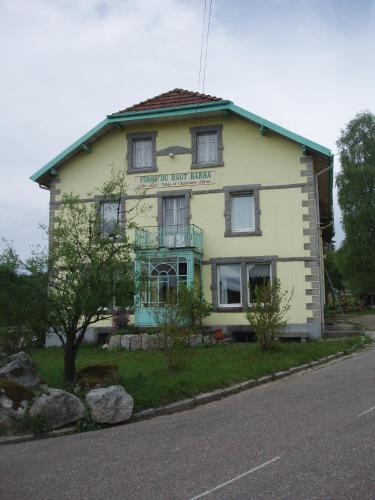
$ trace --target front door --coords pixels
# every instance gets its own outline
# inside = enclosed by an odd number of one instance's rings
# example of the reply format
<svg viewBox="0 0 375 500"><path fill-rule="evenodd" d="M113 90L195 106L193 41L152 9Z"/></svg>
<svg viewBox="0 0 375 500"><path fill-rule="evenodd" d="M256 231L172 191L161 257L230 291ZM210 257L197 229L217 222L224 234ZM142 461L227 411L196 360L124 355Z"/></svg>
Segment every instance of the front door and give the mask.
<svg viewBox="0 0 375 500"><path fill-rule="evenodd" d="M163 199L163 233L164 245L168 247L181 247L185 246L186 232L186 205L185 196L180 196L178 197L169 197Z"/></svg>

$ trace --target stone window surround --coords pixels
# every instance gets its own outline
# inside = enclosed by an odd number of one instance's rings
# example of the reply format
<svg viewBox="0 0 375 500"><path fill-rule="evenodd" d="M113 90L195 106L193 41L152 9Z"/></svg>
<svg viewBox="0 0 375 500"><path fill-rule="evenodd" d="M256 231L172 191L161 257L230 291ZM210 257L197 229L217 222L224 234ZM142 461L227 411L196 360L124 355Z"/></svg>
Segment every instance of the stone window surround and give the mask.
<svg viewBox="0 0 375 500"><path fill-rule="evenodd" d="M158 227L163 227L163 199L166 198L176 197L180 197L185 196L185 209L186 211L185 224L188 225L190 224L191 216L191 208L190 203L191 193L192 189L182 189L184 190L164 191L157 191L157 223Z"/></svg>
<svg viewBox="0 0 375 500"><path fill-rule="evenodd" d="M211 267L211 279L212 299L213 307L216 312L245 312L249 307L249 295L247 285L247 265L258 263L262 264L269 263L271 267L271 279L275 279L277 277L276 270L276 266L277 256L271 256L238 257L231 257L210 259ZM226 307L219 306L218 287L218 265L236 264L241 266L241 286L242 306L224 306Z"/></svg>
<svg viewBox="0 0 375 500"><path fill-rule="evenodd" d="M127 133L127 174L145 173L150 172L157 172L156 153L156 143L157 131L148 131L150 132L134 133ZM149 167L135 168L133 164L133 141L140 139L152 139L152 165Z"/></svg>
<svg viewBox="0 0 375 500"><path fill-rule="evenodd" d="M95 196L94 200L95 202L97 212L100 216L101 204L104 202L110 202L115 203L119 201L119 196L112 196L114 197L102 196ZM120 219L119 223L120 227L120 233L118 238L116 238L116 241L124 241L125 237L125 221L124 219ZM120 215L126 213L125 201L125 197L121 197L120 206Z"/></svg>
<svg viewBox="0 0 375 500"><path fill-rule="evenodd" d="M225 217L225 231L224 236L228 237L262 236L262 232L260 228L260 217L261 213L260 208L260 200L259 191L261 188L261 184L256 184L252 185L224 186L225 204L224 219ZM254 198L254 209L255 229L252 231L232 231L231 224L231 196L238 194L244 194L247 193L252 193Z"/></svg>
<svg viewBox="0 0 375 500"><path fill-rule="evenodd" d="M222 123L217 125L211 125L196 127L191 127L190 132L191 136L192 162L191 168L195 169L224 166L223 157L223 150L222 131L223 127ZM197 163L197 137L198 133L208 133L211 132L217 132L218 156L218 160L215 162Z"/></svg>

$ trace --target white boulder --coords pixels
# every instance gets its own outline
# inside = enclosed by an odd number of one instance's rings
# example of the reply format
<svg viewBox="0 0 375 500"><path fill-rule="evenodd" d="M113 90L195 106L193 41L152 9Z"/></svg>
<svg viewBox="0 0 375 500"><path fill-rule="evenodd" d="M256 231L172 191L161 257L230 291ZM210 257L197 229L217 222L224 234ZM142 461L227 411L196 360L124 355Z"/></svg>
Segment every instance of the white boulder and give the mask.
<svg viewBox="0 0 375 500"><path fill-rule="evenodd" d="M89 391L86 396L86 401L91 411L92 417L95 422L100 423L114 424L124 422L131 418L133 410L133 399L125 390L122 386L115 385L105 388L100 388Z"/></svg>
<svg viewBox="0 0 375 500"><path fill-rule="evenodd" d="M121 340L122 336L120 335L114 335L110 337L108 344L108 348L109 350L116 349L121 347Z"/></svg>

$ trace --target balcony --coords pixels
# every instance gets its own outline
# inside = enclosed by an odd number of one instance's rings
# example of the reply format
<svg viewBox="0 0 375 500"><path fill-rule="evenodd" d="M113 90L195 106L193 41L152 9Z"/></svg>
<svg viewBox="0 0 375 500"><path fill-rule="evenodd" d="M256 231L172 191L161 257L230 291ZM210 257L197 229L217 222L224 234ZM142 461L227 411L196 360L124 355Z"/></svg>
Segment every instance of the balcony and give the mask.
<svg viewBox="0 0 375 500"><path fill-rule="evenodd" d="M135 229L135 246L136 250L147 250L163 248L166 249L187 248L191 248L202 254L203 252L203 233L202 229L192 224L187 225L169 226L162 226L160 227L152 226Z"/></svg>

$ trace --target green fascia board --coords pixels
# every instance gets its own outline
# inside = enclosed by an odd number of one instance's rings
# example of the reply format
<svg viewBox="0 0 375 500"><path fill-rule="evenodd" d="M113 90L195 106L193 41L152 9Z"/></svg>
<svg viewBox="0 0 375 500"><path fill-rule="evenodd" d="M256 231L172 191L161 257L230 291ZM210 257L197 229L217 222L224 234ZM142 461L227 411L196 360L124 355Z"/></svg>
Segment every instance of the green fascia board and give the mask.
<svg viewBox="0 0 375 500"><path fill-rule="evenodd" d="M304 137L290 131L244 109L232 103L228 105L227 109L240 116L258 124L288 138L297 143L310 149L317 151L326 156L331 157L333 156L331 150Z"/></svg>
<svg viewBox="0 0 375 500"><path fill-rule="evenodd" d="M30 179L37 182L39 178L62 161L71 153L80 148L97 133L107 126L115 123L119 123L139 121L150 119L169 117L188 116L197 113L205 113L213 110L218 111L228 110L250 121L263 126L301 145L309 148L329 157L333 156L330 150L318 144L273 123L246 110L234 104L230 101L213 101L215 102L165 108L160 108L145 111L129 112L118 115L110 115L93 128L83 136L51 160L44 166L31 176Z"/></svg>
<svg viewBox="0 0 375 500"><path fill-rule="evenodd" d="M104 119L97 125L67 148L65 149L30 177L31 180L36 181L44 174L54 167L68 155L80 147L94 135L104 128L109 123L109 119Z"/></svg>

